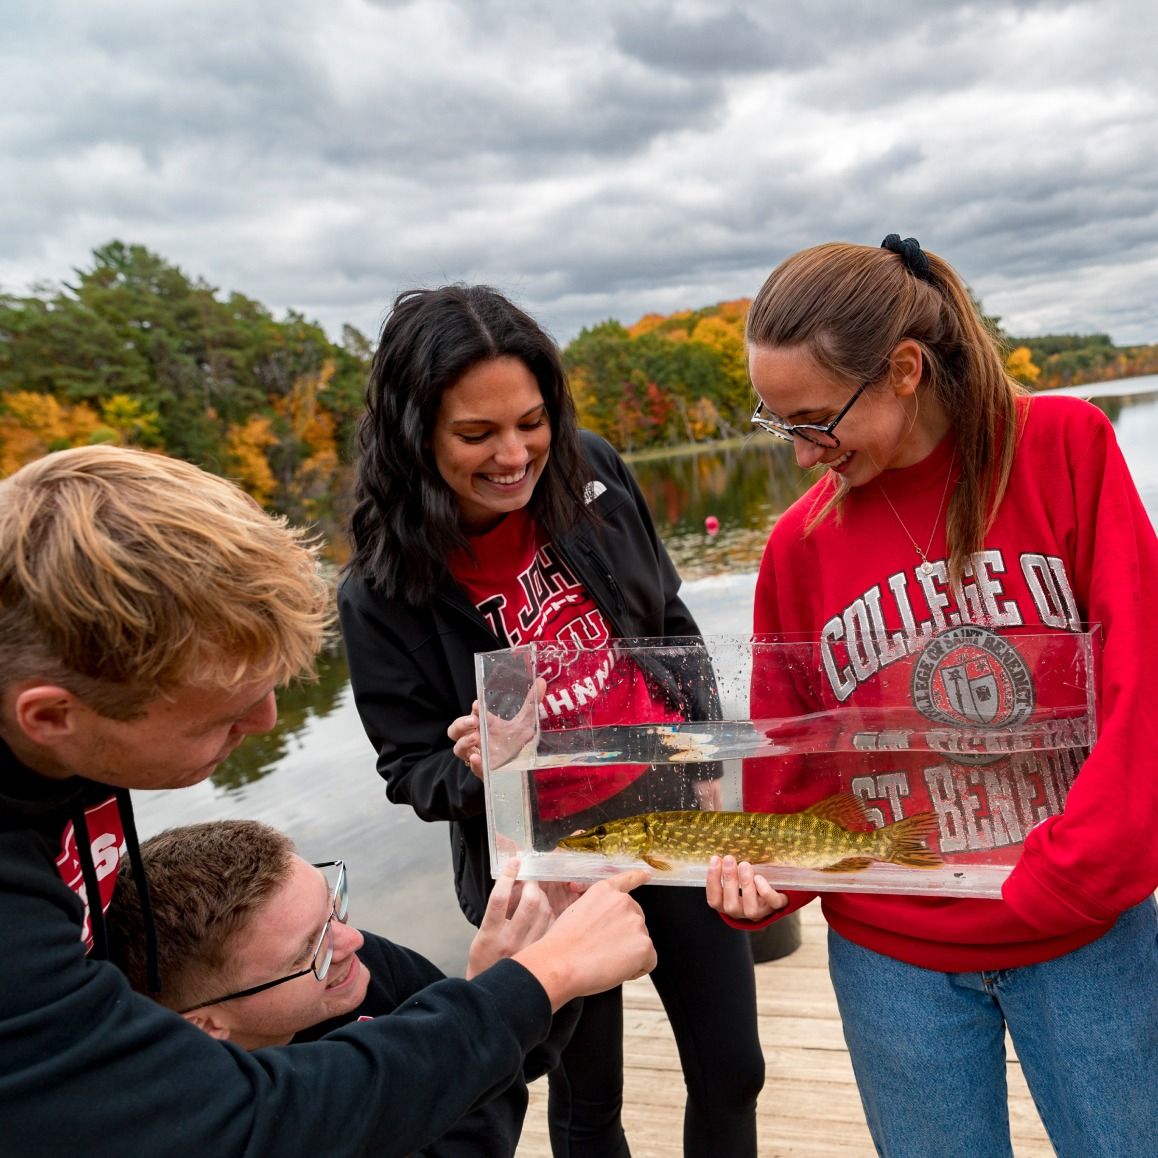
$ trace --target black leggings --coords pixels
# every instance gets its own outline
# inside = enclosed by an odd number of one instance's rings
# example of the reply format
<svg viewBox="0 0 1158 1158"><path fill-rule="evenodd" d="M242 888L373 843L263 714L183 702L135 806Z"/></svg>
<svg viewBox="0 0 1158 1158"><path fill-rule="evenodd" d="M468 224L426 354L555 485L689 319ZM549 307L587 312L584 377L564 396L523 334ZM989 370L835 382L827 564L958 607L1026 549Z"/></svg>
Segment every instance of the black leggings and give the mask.
<svg viewBox="0 0 1158 1158"><path fill-rule="evenodd" d="M756 1158L756 1101L764 1080L764 1060L757 1032L754 971L748 934L730 928L707 906L701 888L649 885L635 891L657 951L658 963L651 976L670 1021L681 1061L687 1093L684 1123L684 1158ZM623 1030L622 991L618 988L584 1000L577 1027L549 1081L548 1119L554 1158L627 1158L629 1151L620 1119L623 1096Z"/></svg>

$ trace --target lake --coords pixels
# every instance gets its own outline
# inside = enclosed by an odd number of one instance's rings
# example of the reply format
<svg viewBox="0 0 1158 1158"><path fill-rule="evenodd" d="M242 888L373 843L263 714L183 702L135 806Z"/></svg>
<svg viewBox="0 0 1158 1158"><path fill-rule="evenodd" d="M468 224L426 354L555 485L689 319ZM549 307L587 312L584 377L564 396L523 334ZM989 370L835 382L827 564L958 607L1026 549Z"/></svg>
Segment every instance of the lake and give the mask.
<svg viewBox="0 0 1158 1158"><path fill-rule="evenodd" d="M461 973L473 930L461 915L453 893L447 825L422 823L409 808L389 804L353 704L343 659L338 655L322 659L318 684L281 692L279 725L270 735L248 738L208 782L180 791L133 794L142 838L172 825L230 817L256 817L289 833L308 860L346 859L350 878L352 918L359 924L416 948L449 973ZM684 579L683 595L706 635L748 632L756 569L773 519L813 482L796 467L789 444L758 434L739 443L645 459L632 464L664 540ZM1090 398L1110 416L1151 519L1158 514L1158 375L1058 391ZM717 535L707 535L704 520L713 514L720 523Z"/></svg>

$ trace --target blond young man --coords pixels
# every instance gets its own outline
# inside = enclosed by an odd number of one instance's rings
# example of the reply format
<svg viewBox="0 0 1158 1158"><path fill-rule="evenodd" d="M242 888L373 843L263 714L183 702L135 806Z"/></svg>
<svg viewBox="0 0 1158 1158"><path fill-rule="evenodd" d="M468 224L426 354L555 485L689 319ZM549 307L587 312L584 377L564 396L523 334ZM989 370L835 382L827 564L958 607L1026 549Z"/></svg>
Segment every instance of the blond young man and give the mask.
<svg viewBox="0 0 1158 1158"><path fill-rule="evenodd" d="M148 891L138 854L128 789L173 788L200 782L249 734L270 728L276 719L275 686L308 672L331 619L330 596L301 535L264 513L236 487L185 463L129 449L95 447L57 452L0 481L0 917L5 934L0 961L0 1113L6 1150L18 1154L95 1156L163 1153L177 1143L185 1153L224 1155L406 1155L438 1137L470 1108L516 1078L526 1052L546 1037L553 1008L650 970L656 960L638 908L627 894L646 874L626 874L590 889L538 940L470 980L448 979L429 986L393 1014L339 1029L322 1043L246 1051L215 1039L130 988L122 973L107 961L106 909L124 850L143 895Z"/></svg>
<svg viewBox="0 0 1158 1158"><path fill-rule="evenodd" d="M140 853L149 887L148 909L156 932L156 962L162 989L150 995L212 1036L250 1049L313 1040L354 1021L388 1014L445 974L419 953L347 923L349 894L343 861L312 865L297 855L288 836L256 820L221 820L173 827L141 843ZM518 1077L505 1091L465 1116L423 1153L424 1158L509 1158L515 1151L527 1105L526 1081ZM544 896L534 885L520 891L511 871L503 872L468 957L468 977L485 970L502 954L509 907L526 940L538 939L551 915ZM149 993L149 966L145 935L146 910L131 874L123 870L107 914L111 956L137 992ZM554 1059L558 1046L553 1043L529 1078Z"/></svg>

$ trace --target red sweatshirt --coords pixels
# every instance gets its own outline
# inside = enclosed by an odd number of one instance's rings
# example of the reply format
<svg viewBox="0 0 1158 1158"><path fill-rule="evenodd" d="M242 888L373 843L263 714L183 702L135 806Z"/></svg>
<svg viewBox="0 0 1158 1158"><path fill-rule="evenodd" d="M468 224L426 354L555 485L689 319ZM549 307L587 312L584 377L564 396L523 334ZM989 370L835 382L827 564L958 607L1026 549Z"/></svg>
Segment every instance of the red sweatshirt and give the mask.
<svg viewBox="0 0 1158 1158"><path fill-rule="evenodd" d="M947 971L1005 968L1047 960L1094 940L1123 912L1158 889L1158 687L1147 666L1158 653L1158 621L1153 612L1147 582L1158 575L1158 544L1106 417L1094 406L1071 397L1030 398L1007 492L981 553L972 558L959 601L948 585L943 513L928 553L933 573L924 576L908 530L923 546L933 527L955 451L951 435L922 462L849 491L840 521L832 514L806 535L808 516L832 492L829 478L818 483L778 520L764 554L756 590L754 628L757 633L804 633L828 658L806 710L881 703L883 685L900 686L897 638L937 634L977 622L1003 636L1079 630L1083 624L1100 624L1102 649L1097 670L1098 739L1085 762L1057 778L1063 788L1072 779L1064 809L1025 833L1021 853L997 900L858 893L822 893L824 915L834 929L855 943L918 966ZM946 809L930 801L930 787L970 773L937 753L880 754L867 761L876 779L858 779L858 795L886 822L933 806L942 821L932 847L954 839ZM765 759L745 768L745 809L752 811L786 811ZM754 690L753 715L778 715L777 705L757 704ZM791 893L788 912L812 899L811 894Z"/></svg>

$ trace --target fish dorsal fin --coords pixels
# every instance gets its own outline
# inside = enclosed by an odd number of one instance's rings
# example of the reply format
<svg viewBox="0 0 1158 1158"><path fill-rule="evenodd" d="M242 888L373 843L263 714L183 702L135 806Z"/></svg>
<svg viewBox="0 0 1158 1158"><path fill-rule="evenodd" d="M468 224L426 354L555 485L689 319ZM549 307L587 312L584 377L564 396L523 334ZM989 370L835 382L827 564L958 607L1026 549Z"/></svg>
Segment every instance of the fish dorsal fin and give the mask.
<svg viewBox="0 0 1158 1158"><path fill-rule="evenodd" d="M845 791L830 796L803 810L807 814L830 821L849 831L872 831L874 827L867 816L863 802L851 792Z"/></svg>

